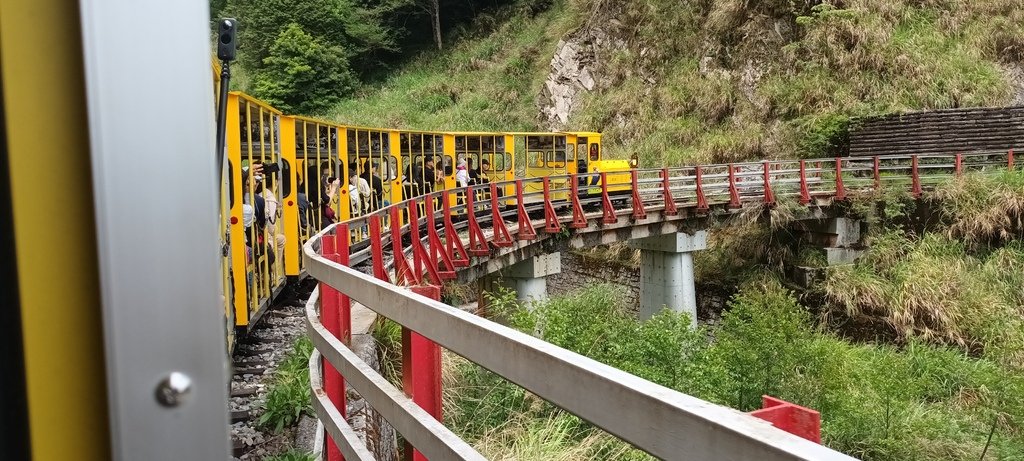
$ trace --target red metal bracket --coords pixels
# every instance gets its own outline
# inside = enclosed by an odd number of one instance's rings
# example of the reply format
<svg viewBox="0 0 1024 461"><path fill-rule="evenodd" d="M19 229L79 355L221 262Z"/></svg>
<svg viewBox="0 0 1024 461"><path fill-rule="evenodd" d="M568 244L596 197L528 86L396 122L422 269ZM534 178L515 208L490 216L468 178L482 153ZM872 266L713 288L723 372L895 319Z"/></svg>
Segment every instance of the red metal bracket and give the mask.
<svg viewBox="0 0 1024 461"><path fill-rule="evenodd" d="M729 185L730 199L729 208L740 208L741 206L738 190L736 185L735 168L733 164L728 164Z"/></svg>
<svg viewBox="0 0 1024 461"><path fill-rule="evenodd" d="M846 193L842 176L842 157L835 157L836 169L836 176L835 180L836 188L835 200L842 201L846 199Z"/></svg>
<svg viewBox="0 0 1024 461"><path fill-rule="evenodd" d="M671 192L668 169L664 168L660 171L660 176L662 184L662 191L664 203L664 209L663 214L667 216L678 215L678 209Z"/></svg>
<svg viewBox="0 0 1024 461"><path fill-rule="evenodd" d="M800 197L799 202L804 205L810 204L811 199L807 180L806 169L806 162L802 158L799 162Z"/></svg>
<svg viewBox="0 0 1024 461"><path fill-rule="evenodd" d="M776 427L790 433L819 444L821 443L821 421L820 412L768 396L763 396L762 409L749 412L750 415L770 422Z"/></svg>
<svg viewBox="0 0 1024 461"><path fill-rule="evenodd" d="M400 211L399 207L396 206L391 209L391 221L393 264L395 275L395 282L400 283L404 282L407 285L415 285L419 284L418 274L415 274L409 264L403 252L402 243Z"/></svg>
<svg viewBox="0 0 1024 461"><path fill-rule="evenodd" d="M775 205L775 198L771 187L770 178L770 163L766 161L763 162L764 198L764 203L770 205Z"/></svg>
<svg viewBox="0 0 1024 461"><path fill-rule="evenodd" d="M473 188L468 188L466 198L468 228L469 234L469 253L476 256L484 256L490 253L486 239L478 222L475 215L474 194Z"/></svg>
<svg viewBox="0 0 1024 461"><path fill-rule="evenodd" d="M537 235L527 212L525 208L523 186L523 179L516 179L515 183L517 206L518 222L517 239L522 240L531 240L535 239Z"/></svg>
<svg viewBox="0 0 1024 461"><path fill-rule="evenodd" d="M914 198L918 198L922 195L922 190L919 173L918 162L918 155L912 155L911 157L912 167L911 165L912 187L912 194Z"/></svg>
<svg viewBox="0 0 1024 461"><path fill-rule="evenodd" d="M439 345L415 332L403 327L402 332L402 374L403 390L413 401L438 421L442 421L442 385L441 352ZM436 300L440 300L440 286L414 286L411 291L420 295ZM427 461L425 457L406 442L405 453L410 454L413 461Z"/></svg>
<svg viewBox="0 0 1024 461"><path fill-rule="evenodd" d="M381 224L380 217L377 213L369 216L370 243L371 249L373 274L375 278L390 283L390 278L388 277L383 258L383 246Z"/></svg>
<svg viewBox="0 0 1024 461"><path fill-rule="evenodd" d="M442 243L437 231L433 199L428 196L426 208L427 210L427 226L428 240L430 248L429 260L434 261L438 261L436 268L438 274L442 280L450 280L456 277L454 264L450 255ZM445 201L447 194L443 193L440 198Z"/></svg>
<svg viewBox="0 0 1024 461"><path fill-rule="evenodd" d="M607 180L607 172L600 172L600 178L602 189L602 207L603 215L602 222L606 224L615 224L618 220L615 214L615 210L609 196Z"/></svg>
<svg viewBox="0 0 1024 461"><path fill-rule="evenodd" d="M491 243L498 247L505 247L512 246L513 241L501 215L498 197L498 191L497 184L493 182L490 185L490 198L492 213L492 239Z"/></svg>
<svg viewBox="0 0 1024 461"><path fill-rule="evenodd" d="M443 284L438 268L436 259L430 257L423 245L419 232L419 226L418 205L414 200L413 205L410 207L411 245L413 252L414 266L417 276L423 273L425 267L427 275L437 286ZM433 198L429 194L424 196L424 202L425 208L430 205L426 204Z"/></svg>
<svg viewBox="0 0 1024 461"><path fill-rule="evenodd" d="M881 186L880 173L880 159L877 155L873 157L873 168L874 190L876 191L880 190Z"/></svg>
<svg viewBox="0 0 1024 461"><path fill-rule="evenodd" d="M550 192L550 183L548 175L542 178L543 190L543 198L545 222L544 232L549 233L559 233L561 230L557 215L552 204Z"/></svg>
<svg viewBox="0 0 1024 461"><path fill-rule="evenodd" d="M632 205L633 209L632 216L634 220L643 219L647 217L642 199L640 194L638 178L638 173L636 169L632 169L631 172L632 196Z"/></svg>
<svg viewBox="0 0 1024 461"><path fill-rule="evenodd" d="M954 170L955 176L960 177L962 174L962 153L957 153L955 157Z"/></svg>
<svg viewBox="0 0 1024 461"><path fill-rule="evenodd" d="M573 216L570 225L571 228L579 229L587 227L587 223L579 198L579 188L576 174L571 174L569 187L571 199L571 204L573 212Z"/></svg>
<svg viewBox="0 0 1024 461"><path fill-rule="evenodd" d="M703 189L703 174L701 166L695 166L695 177L696 199L697 201L696 210L700 212L709 210L709 207L707 199Z"/></svg>
<svg viewBox="0 0 1024 461"><path fill-rule="evenodd" d="M443 204L444 215L445 239L446 246L449 254L455 267L469 267L469 256L461 239L455 229L452 217L451 207L447 199Z"/></svg>

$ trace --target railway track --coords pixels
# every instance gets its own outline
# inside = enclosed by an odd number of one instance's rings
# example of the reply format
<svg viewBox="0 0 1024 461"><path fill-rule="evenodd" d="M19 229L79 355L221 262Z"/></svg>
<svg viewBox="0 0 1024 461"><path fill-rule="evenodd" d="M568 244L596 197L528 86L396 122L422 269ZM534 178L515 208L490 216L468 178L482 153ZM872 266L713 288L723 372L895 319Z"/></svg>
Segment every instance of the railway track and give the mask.
<svg viewBox="0 0 1024 461"><path fill-rule="evenodd" d="M232 370L229 405L232 452L234 459L245 460L258 460L293 446L296 438L296 429L286 428L278 434L269 428L260 427L259 420L263 413L265 400L278 366L291 350L295 341L306 333L303 324L303 307L315 284L308 279L288 288L294 291L278 299L257 327L237 344L232 359Z"/></svg>

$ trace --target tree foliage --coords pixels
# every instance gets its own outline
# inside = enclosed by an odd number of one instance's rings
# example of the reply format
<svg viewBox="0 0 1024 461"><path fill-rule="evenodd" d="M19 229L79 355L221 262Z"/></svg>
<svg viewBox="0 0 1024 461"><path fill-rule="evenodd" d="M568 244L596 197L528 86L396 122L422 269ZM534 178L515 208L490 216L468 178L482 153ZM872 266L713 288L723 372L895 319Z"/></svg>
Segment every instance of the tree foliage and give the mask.
<svg viewBox="0 0 1024 461"><path fill-rule="evenodd" d="M286 112L307 114L320 112L338 102L343 95L350 93L356 84L356 80L351 71L346 53L340 46L327 43L305 32L299 24L293 23L278 35L269 50L269 55L262 60L263 67L256 75L254 83L254 94Z"/></svg>

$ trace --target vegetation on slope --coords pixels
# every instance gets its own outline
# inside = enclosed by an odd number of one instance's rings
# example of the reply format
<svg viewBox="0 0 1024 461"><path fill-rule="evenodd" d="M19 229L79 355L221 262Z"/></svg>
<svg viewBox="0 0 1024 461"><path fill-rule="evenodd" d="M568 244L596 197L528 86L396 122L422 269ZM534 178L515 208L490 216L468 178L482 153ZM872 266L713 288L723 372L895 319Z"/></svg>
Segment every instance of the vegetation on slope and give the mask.
<svg viewBox="0 0 1024 461"><path fill-rule="evenodd" d="M731 302L719 325L690 331L687 318L666 312L642 324L620 309L617 294L608 287L589 287L571 297L555 298L530 310L520 309L510 295L498 296L496 304L504 307L512 325L524 331L537 332L545 340L694 396L746 411L758 408L762 394L769 394L822 411L824 444L866 460L976 460L987 447L988 459L1020 459L1024 453L1024 375L990 360L970 358L958 350L911 341L902 347L851 344L815 328L805 308L774 279L764 278L747 283ZM478 367L456 358L446 368L446 422L493 459L539 460L544 459L648 459L643 454Z"/></svg>
<svg viewBox="0 0 1024 461"><path fill-rule="evenodd" d="M379 84L370 84L326 114L347 122L427 129L542 129L537 103L559 39L587 40L599 29L609 37L597 51L594 67L599 87L585 94L569 119L568 128L605 131L610 153L639 153L644 164L656 165L773 157L816 156L830 152L844 137L852 116L916 109L995 105L1008 102L1014 93L1006 66L1020 66L1024 52L1024 10L1015 0L859 0L746 2L735 0L701 2L604 0L561 0L540 14L518 3L479 18L454 46L444 53L428 52L414 59Z"/></svg>

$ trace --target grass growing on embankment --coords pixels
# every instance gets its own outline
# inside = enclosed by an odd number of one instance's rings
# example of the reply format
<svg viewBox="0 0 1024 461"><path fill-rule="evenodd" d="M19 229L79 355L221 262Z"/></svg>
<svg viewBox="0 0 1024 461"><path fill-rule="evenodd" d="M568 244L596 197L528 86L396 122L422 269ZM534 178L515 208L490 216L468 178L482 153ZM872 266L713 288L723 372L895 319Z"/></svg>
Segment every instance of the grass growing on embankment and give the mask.
<svg viewBox="0 0 1024 461"><path fill-rule="evenodd" d="M639 154L643 165L665 165L771 157L822 156L843 139L853 116L908 110L1009 104L1015 91L1007 70L1024 60L1024 10L1017 0L901 0L759 1L720 0L681 3L675 0L555 0L547 11L534 15L529 8L513 6L483 16L444 52L430 51L414 58L382 81L364 86L357 94L324 115L348 123L434 130L521 130L543 128L538 103L558 40L594 27L602 30L611 46L599 47L592 70L599 84L595 90L581 94L565 128L604 131L607 152L612 155Z"/></svg>
<svg viewBox="0 0 1024 461"><path fill-rule="evenodd" d="M689 320L667 312L641 324L619 309L618 295L609 287L588 288L571 297L556 298L529 311L518 309L506 295L498 300L514 326L525 331L537 331L546 340L688 394L746 411L758 408L761 394L769 394L822 411L824 444L867 460L976 460L985 449L990 431L993 435L986 459L1021 459L1024 453L1024 375L991 360L967 357L962 351L911 341L902 347L852 344L815 328L805 308L775 280L769 278L748 283L733 299L720 324L711 328L712 343L706 329L688 330ZM447 369L445 422L494 459L645 459L641 454L475 365L456 359Z"/></svg>
<svg viewBox="0 0 1024 461"><path fill-rule="evenodd" d="M304 336L295 341L292 349L279 365L276 371L265 401L262 414L259 420L259 424L276 432L280 432L286 427L294 426L303 414L311 413L311 393L308 363L313 347L309 337Z"/></svg>

